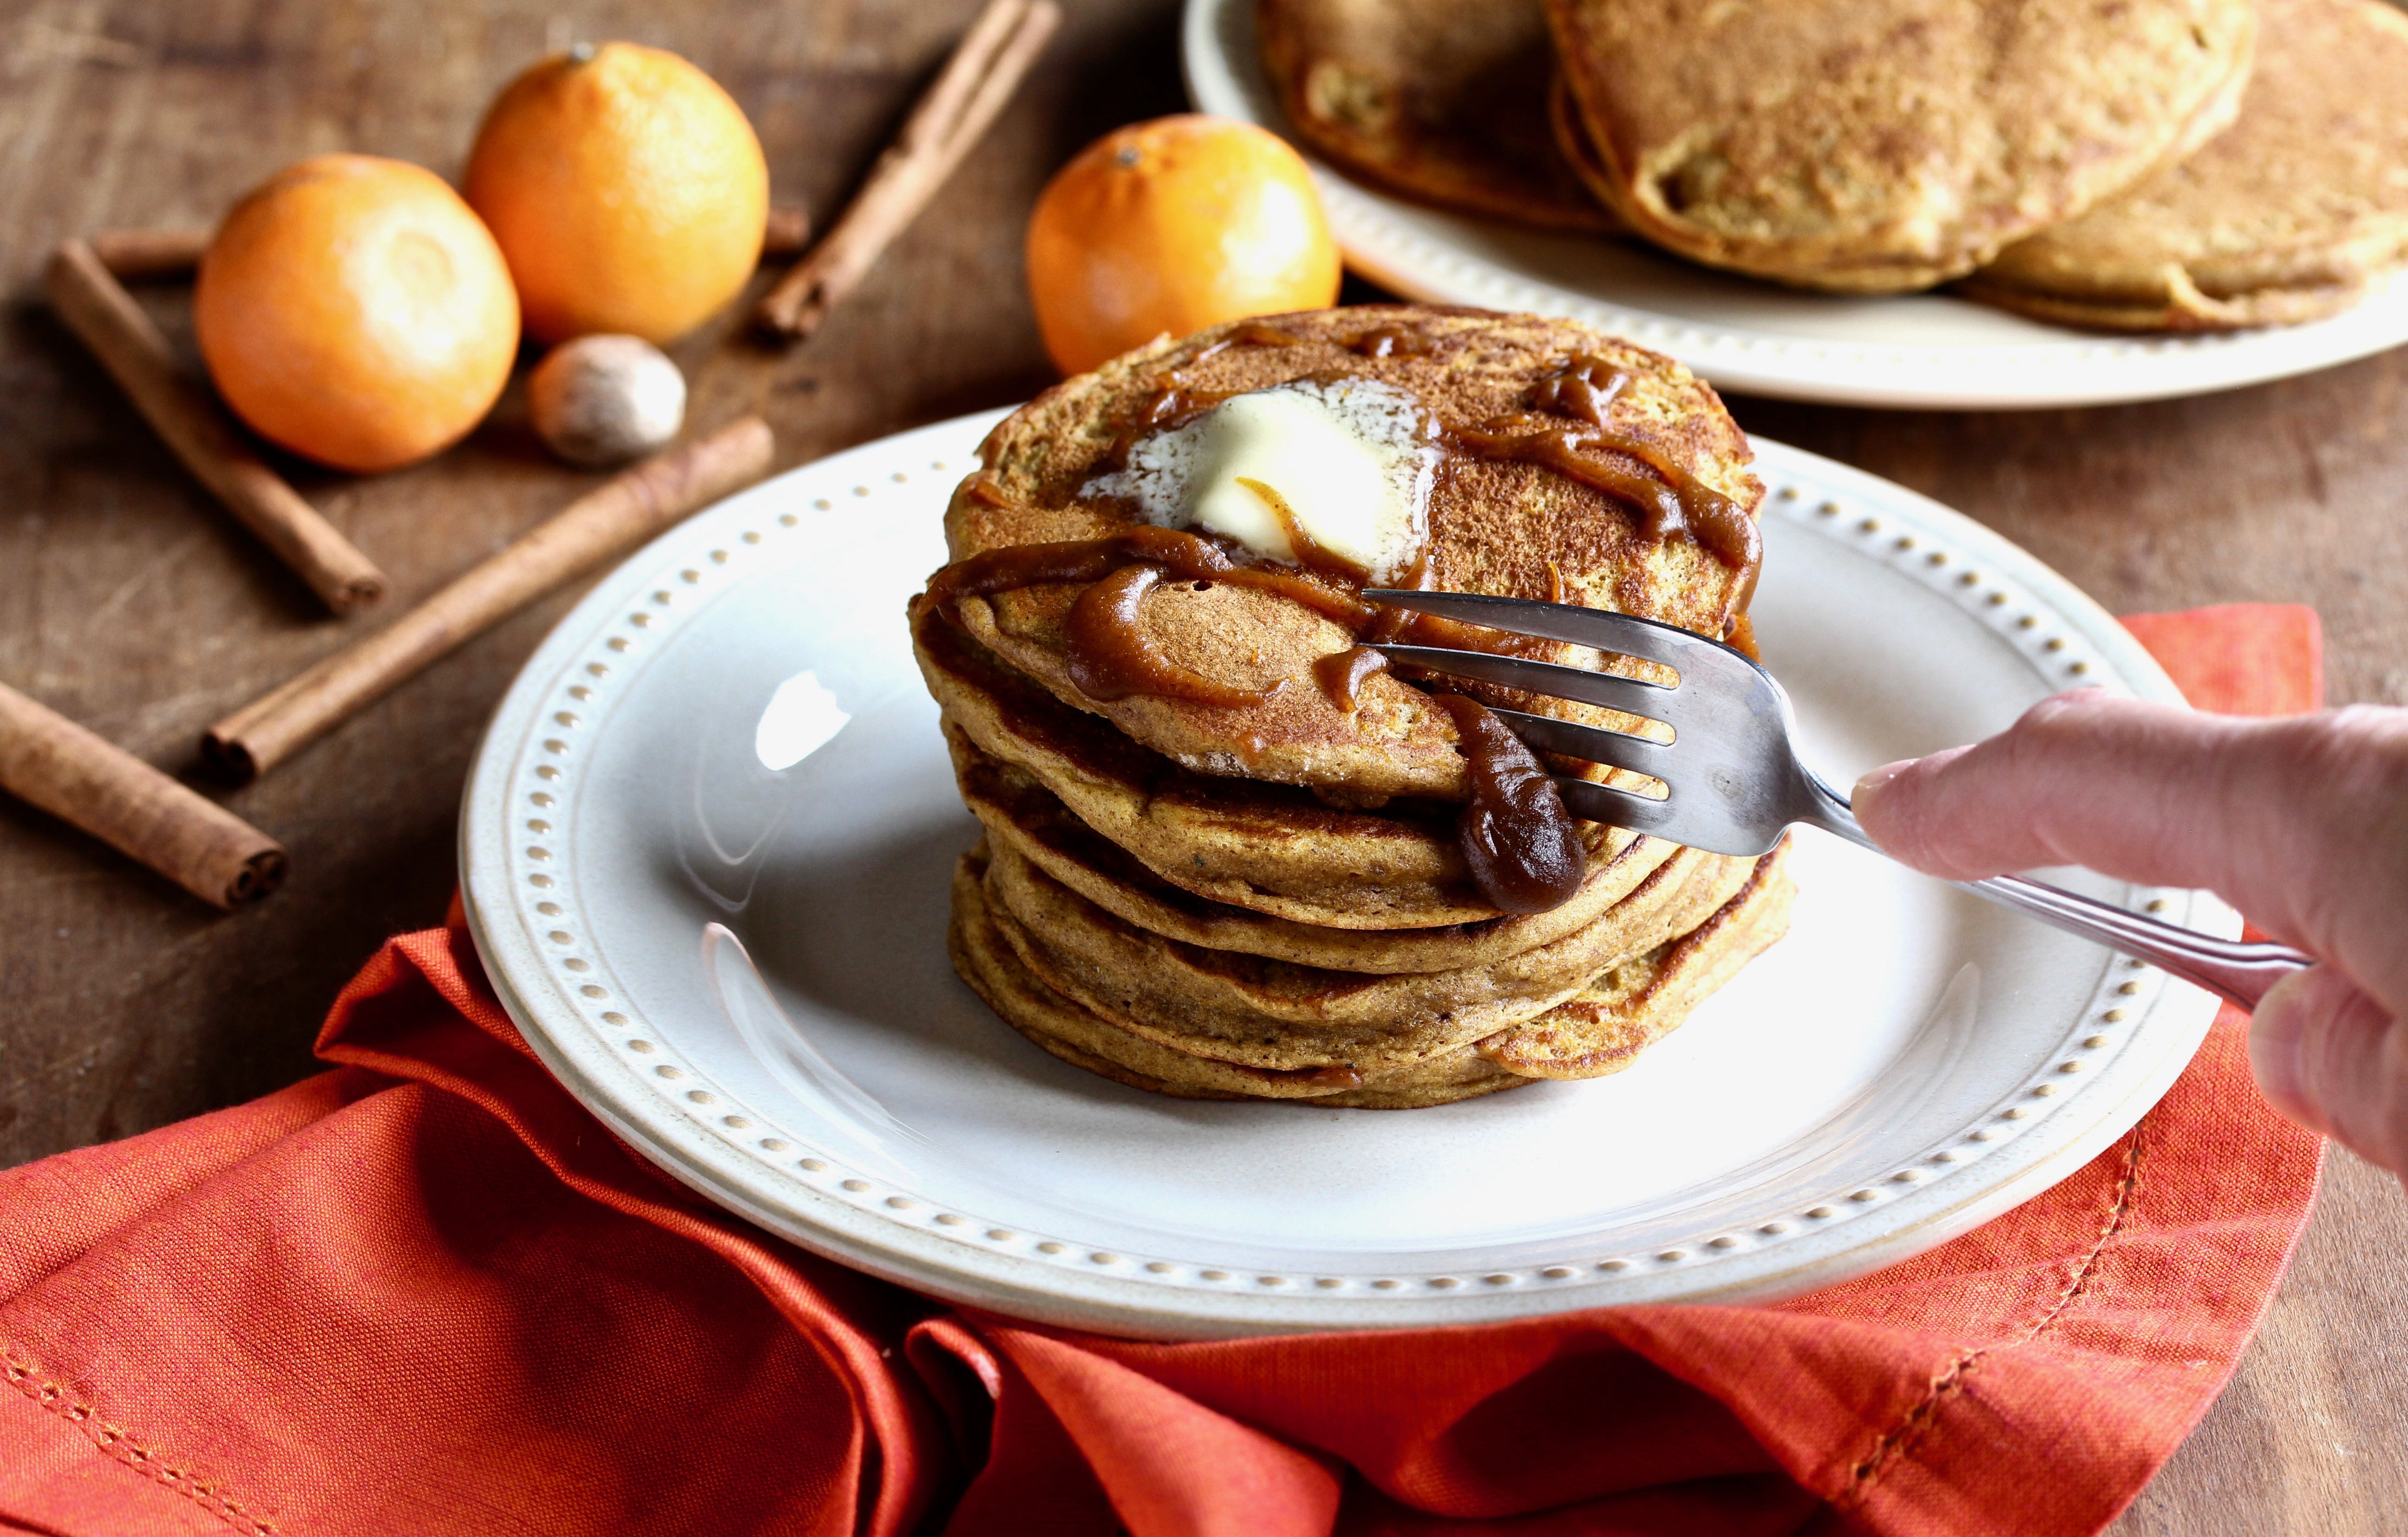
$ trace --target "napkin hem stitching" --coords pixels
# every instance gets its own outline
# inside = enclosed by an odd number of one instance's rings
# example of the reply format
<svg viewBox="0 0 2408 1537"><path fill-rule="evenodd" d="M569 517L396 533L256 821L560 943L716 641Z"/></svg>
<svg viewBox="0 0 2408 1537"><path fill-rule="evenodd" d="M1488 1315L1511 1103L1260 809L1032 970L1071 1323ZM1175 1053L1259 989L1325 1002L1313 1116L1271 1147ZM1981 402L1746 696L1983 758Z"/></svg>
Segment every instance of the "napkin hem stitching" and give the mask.
<svg viewBox="0 0 2408 1537"><path fill-rule="evenodd" d="M1925 1395L1854 1469L1841 1500L1857 1505L1896 1461L1912 1454L1936 1422L1945 1401L1962 1389L1966 1379L1992 1350L2013 1348L2035 1340L2087 1291L2104 1250L2121 1229L2137 1193L2143 1145L2143 1128L2136 1128L2129 1141L2116 1193L2097 1237L2055 1302L2019 1337L1998 1345L1977 1347L1960 1353L1929 1386Z"/></svg>
<svg viewBox="0 0 2408 1537"><path fill-rule="evenodd" d="M122 1426L101 1418L93 1406L21 1358L13 1346L0 1346L0 1374L36 1406L74 1426L105 1456L255 1537L276 1537L278 1529L253 1515L215 1486L194 1479L189 1469L170 1466L155 1452Z"/></svg>

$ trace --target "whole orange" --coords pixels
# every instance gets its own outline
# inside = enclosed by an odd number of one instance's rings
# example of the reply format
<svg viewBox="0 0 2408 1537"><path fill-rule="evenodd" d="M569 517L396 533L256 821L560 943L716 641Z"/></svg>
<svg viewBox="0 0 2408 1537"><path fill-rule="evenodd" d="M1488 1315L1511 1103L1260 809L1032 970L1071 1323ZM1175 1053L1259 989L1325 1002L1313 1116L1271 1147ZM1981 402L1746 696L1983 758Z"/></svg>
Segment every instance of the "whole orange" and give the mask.
<svg viewBox="0 0 2408 1537"><path fill-rule="evenodd" d="M377 157L330 153L290 165L236 204L216 232L198 267L194 317L200 352L218 392L261 435L304 455L350 471L380 471L423 458L465 435L488 410L509 379L519 338L519 309L501 252L469 207L441 179L418 166Z"/></svg>
<svg viewBox="0 0 2408 1537"><path fill-rule="evenodd" d="M1027 229L1025 251L1031 295L1044 343L1056 365L1067 373L1082 372L1164 333L1179 336L1227 320L1328 306L1338 295L1342 266L1307 168L1300 157L1277 136L1250 124L1188 113L1118 129L1085 149L1056 174L1040 194Z"/></svg>
<svg viewBox="0 0 2408 1537"><path fill-rule="evenodd" d="M629 334L661 344L688 332L736 295L757 266L768 205L768 173L759 142L739 107L708 75L674 53L632 44L611 43L544 58L511 82L490 107L469 157L465 195L494 231L516 280L529 333L553 343L594 332Z"/></svg>

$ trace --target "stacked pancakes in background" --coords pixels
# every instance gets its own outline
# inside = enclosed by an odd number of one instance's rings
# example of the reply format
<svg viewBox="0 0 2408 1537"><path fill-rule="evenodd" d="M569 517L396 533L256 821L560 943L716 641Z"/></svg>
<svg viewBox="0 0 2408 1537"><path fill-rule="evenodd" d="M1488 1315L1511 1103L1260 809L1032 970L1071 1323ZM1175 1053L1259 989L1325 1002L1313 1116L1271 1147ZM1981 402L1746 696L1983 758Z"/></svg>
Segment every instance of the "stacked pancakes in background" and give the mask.
<svg viewBox="0 0 2408 1537"><path fill-rule="evenodd" d="M1298 137L1345 169L1435 205L1564 228L1583 223L1551 200L1498 195L1507 186L1558 189L1569 172L1616 226L1692 261L1805 288L1860 294L1910 292L1955 281L1966 295L2061 323L2128 331L2214 329L2312 320L2356 303L2371 280L2408 260L2408 18L2382 0L1839 0L1766 7L1693 0L1508 0L1454 8L1426 0L1259 0L1264 58ZM1552 119L1552 146L1532 149L1524 121L1543 104ZM1553 53L1527 45L1543 24ZM1476 32L1486 50L1451 36Z"/></svg>
<svg viewBox="0 0 2408 1537"><path fill-rule="evenodd" d="M1640 731L1628 717L1482 685L1392 674L1358 640L1400 636L1633 672L1647 664L1382 610L1356 596L1366 585L1420 586L1587 603L1742 640L1757 552L1746 442L1711 391L1674 363L1566 322L1382 306L1248 322L1153 345L1053 390L997 426L947 513L951 564L911 607L916 655L942 713L962 794L987 831L955 873L952 946L957 970L1007 1021L1054 1055L1119 1081L1172 1094L1402 1108L1618 1070L1784 929L1791 893L1779 850L1759 859L1720 857L1569 817L1538 765L1473 698ZM1278 511L1275 532L1211 522L1232 486ZM1329 541L1315 505L1354 510L1370 499L1393 515ZM1636 788L1643 780L1558 759L1552 768ZM1341 460L1370 480L1315 484L1316 468Z"/></svg>

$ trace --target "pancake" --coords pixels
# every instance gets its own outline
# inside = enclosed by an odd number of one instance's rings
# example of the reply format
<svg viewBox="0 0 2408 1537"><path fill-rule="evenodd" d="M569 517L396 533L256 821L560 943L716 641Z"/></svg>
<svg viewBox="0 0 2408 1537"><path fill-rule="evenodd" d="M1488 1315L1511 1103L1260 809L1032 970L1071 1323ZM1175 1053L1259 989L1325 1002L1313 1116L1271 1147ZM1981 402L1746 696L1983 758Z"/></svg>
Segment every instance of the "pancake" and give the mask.
<svg viewBox="0 0 2408 1537"><path fill-rule="evenodd" d="M1547 99L1549 124L1563 160L1592 195L1603 203L1613 198L1610 174L1599 157L1566 78L1559 72L1551 79Z"/></svg>
<svg viewBox="0 0 2408 1537"><path fill-rule="evenodd" d="M2190 157L2073 221L2013 244L1960 287L1970 296L2051 321L2108 329L2194 331L2294 323L2335 312L2358 301L2372 276L2408 258L2408 17L2378 0L2261 0L2257 62L2234 125Z"/></svg>
<svg viewBox="0 0 2408 1537"><path fill-rule="evenodd" d="M1676 846L1656 838L1612 835L1606 855L1593 862L1577 895L1551 911L1433 927L1364 930L1302 923L1207 899L1159 877L1129 853L1084 825L1031 773L981 751L960 730L947 728L963 800L982 822L992 845L1013 852L1096 906L1142 930L1188 944L1352 972L1380 973L1440 971L1504 959L1547 944L1587 926L1628 895L1676 853Z"/></svg>
<svg viewBox="0 0 2408 1537"><path fill-rule="evenodd" d="M2248 70L2255 24L2250 0L1803 0L1784 6L1732 6L1718 0L1546 0L1563 71L1604 178L1600 190L1631 230L1697 261L1809 288L1864 293L1911 292L1971 272L2006 245L2073 217L2182 157L2231 120Z"/></svg>
<svg viewBox="0 0 2408 1537"><path fill-rule="evenodd" d="M1555 67L1541 0L1487 0L1476 6L1455 0L1259 0L1257 23L1264 63L1296 134L1313 151L1351 174L1436 207L1550 228L1610 232L1618 223L1563 164L1546 122L1541 88Z"/></svg>
<svg viewBox="0 0 2408 1537"><path fill-rule="evenodd" d="M1197 773L1132 742L1095 715L1070 708L928 611L914 623L915 655L949 730L983 753L1028 774L1083 824L1172 885L1213 901L1296 923L1353 930L1422 929L1484 923L1499 915L1477 892L1457 839L1455 807L1396 800L1378 812L1330 805L1304 788ZM1591 867L1611 862L1638 836L1625 829L1581 824ZM1633 775L1598 769L1604 783L1627 786L1640 783Z"/></svg>
<svg viewBox="0 0 2408 1537"><path fill-rule="evenodd" d="M1684 851L1653 873L1628 898L1572 935L1503 961L1440 972L1366 975L1182 944L1126 924L1059 884L1007 847L991 844L982 883L987 909L1025 966L1051 987L1126 1030L1193 1055L1277 1070L1302 1070L1340 1064L1366 1070L1421 1060L1527 1021L1576 995L1614 965L1698 926L1743 884L1756 863Z"/></svg>
<svg viewBox="0 0 2408 1537"><path fill-rule="evenodd" d="M1535 1082L1539 1076L1597 1076L1627 1067L1637 1048L1677 1028L1705 992L1781 936L1792 892L1780 868L1781 849L1762 859L1736 895L1697 929L1603 975L1580 998L1513 1030L1405 1066L1346 1074L1325 1071L1282 1072L1192 1056L1123 1029L1053 989L1027 969L995 923L982 886L986 850L984 844L963 856L955 870L949 948L957 972L1005 1021L1050 1054L1092 1072L1140 1088L1188 1099L1280 1099L1346 1108L1414 1108L1448 1102ZM1564 1043L1584 1029L1598 1041L1586 1071L1529 1074L1503 1064L1547 1053L1521 1054L1511 1043L1529 1032L1553 1031L1548 1040Z"/></svg>
<svg viewBox="0 0 2408 1537"><path fill-rule="evenodd" d="M1409 395L1434 421L1455 430L1528 416L1535 395L1580 356L1627 379L1604 409L1607 430L1640 446L1732 512L1744 534L1761 494L1745 440L1711 389L1675 363L1570 322L1398 305L1323 311L1216 327L1179 341L1160 341L1055 387L997 425L982 449L983 467L955 493L946 521L953 560L1023 544L1100 539L1141 522L1131 498L1096 492L1126 432L1172 387L1205 399L1308 379L1369 380ZM1367 678L1351 711L1312 686L1312 664L1354 645L1354 632L1291 598L1230 582L1176 582L1155 588L1138 618L1141 634L1173 665L1226 688L1275 691L1264 703L1233 707L1145 694L1107 701L1085 696L1069 680L1065 621L1082 584L1050 582L960 601L962 626L1012 668L1181 766L1208 774L1337 789L1366 802L1398 795L1461 802L1469 784L1452 718L1425 694L1383 672ZM1634 613L1716 637L1733 632L1752 578L1691 537L1649 537L1641 512L1591 485L1528 460L1455 454L1436 476L1428 499L1426 581L1442 589L1564 600ZM1627 727L1625 716L1468 685L1498 702ZM1617 452L1607 456L1626 473L1661 490L1660 472ZM1563 660L1597 666L1596 654L1562 647Z"/></svg>
<svg viewBox="0 0 2408 1537"><path fill-rule="evenodd" d="M1755 863L1742 887L1706 921L1677 941L1618 965L1578 996L1527 1024L1480 1043L1479 1054L1521 1076L1584 1080L1620 1070L1685 1019L1691 1010L1785 934L1796 888L1785 869L1787 839Z"/></svg>

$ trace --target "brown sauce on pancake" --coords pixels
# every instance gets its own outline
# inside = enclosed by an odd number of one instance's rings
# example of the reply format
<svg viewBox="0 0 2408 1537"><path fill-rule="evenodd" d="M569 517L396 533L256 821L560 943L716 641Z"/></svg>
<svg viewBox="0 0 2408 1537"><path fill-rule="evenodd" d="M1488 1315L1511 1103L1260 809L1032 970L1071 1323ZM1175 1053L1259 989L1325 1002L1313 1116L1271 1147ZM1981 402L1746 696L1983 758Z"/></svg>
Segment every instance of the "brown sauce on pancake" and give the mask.
<svg viewBox="0 0 2408 1537"><path fill-rule="evenodd" d="M1586 870L1586 855L1554 782L1527 747L1486 707L1466 696L1439 692L1429 697L1454 719L1471 783L1472 797L1457 819L1457 839L1476 883L1490 904L1508 913L1540 913L1562 905L1576 892Z"/></svg>
<svg viewBox="0 0 2408 1537"><path fill-rule="evenodd" d="M1686 536L1735 573L1740 595L1735 609L1745 611L1762 565L1760 531L1745 508L1698 481L1655 444L1608 425L1608 409L1629 377L1601 358L1576 353L1562 369L1531 387L1531 411L1497 419L1478 428L1445 428L1442 440L1455 452L1534 463L1604 493L1641 512L1642 538L1656 542L1677 535ZM1616 458L1633 461L1647 474L1626 469Z"/></svg>
<svg viewBox="0 0 2408 1537"><path fill-rule="evenodd" d="M1239 708L1264 703L1276 690L1248 690L1223 685L1170 662L1139 624L1139 606L1167 572L1159 565L1135 564L1121 567L1088 586L1074 602L1067 620L1066 668L1071 683L1090 698L1109 702L1141 694L1226 708Z"/></svg>
<svg viewBox="0 0 2408 1537"><path fill-rule="evenodd" d="M1369 569L1312 539L1285 496L1266 482L1247 477L1237 477L1235 482L1247 488L1266 506L1281 527L1297 565L1335 578L1359 590L1369 580Z"/></svg>
<svg viewBox="0 0 2408 1537"><path fill-rule="evenodd" d="M943 567L931 578L923 600L955 624L961 600L1038 584L1078 583L1085 586L1069 613L1066 664L1073 683L1094 699L1109 701L1143 694L1226 708L1261 704L1271 692L1230 688L1178 667L1165 658L1138 621L1143 597L1167 576L1250 587L1296 601L1359 632L1371 624L1380 611L1353 596L1298 572L1238 566L1225 545L1186 531L1141 524L1097 539L1035 543L992 550Z"/></svg>
<svg viewBox="0 0 2408 1537"><path fill-rule="evenodd" d="M1387 660L1383 654L1366 646L1358 645L1317 658L1313 665L1315 679L1325 695L1337 709L1351 713L1357 708L1357 695L1363 682L1372 674L1386 669Z"/></svg>

